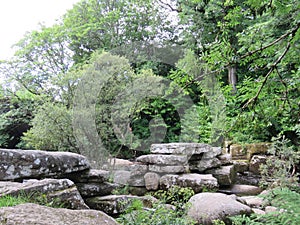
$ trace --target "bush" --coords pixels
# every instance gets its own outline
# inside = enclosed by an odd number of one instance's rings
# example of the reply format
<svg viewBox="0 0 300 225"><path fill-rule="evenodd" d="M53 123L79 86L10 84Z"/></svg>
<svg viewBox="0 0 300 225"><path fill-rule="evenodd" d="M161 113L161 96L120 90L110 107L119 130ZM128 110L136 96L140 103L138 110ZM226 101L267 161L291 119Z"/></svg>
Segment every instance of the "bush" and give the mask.
<svg viewBox="0 0 300 225"><path fill-rule="evenodd" d="M267 160L265 164L261 165L260 169L262 177L261 182L261 186L274 188L275 187L288 187L293 188L298 186L298 179L296 171L296 165L299 163L300 155L293 145L291 145L289 140L287 140L284 136L280 136L272 139L272 144L268 152L271 156Z"/></svg>

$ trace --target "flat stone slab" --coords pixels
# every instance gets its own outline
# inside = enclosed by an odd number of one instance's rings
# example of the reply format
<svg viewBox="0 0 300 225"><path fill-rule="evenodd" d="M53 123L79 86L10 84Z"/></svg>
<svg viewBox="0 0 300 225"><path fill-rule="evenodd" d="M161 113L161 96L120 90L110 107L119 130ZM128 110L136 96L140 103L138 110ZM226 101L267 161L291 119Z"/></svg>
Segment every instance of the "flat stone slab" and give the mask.
<svg viewBox="0 0 300 225"><path fill-rule="evenodd" d="M217 158L211 158L207 159L203 158L201 160L197 161L189 161L189 167L191 171L203 172L209 169L219 167L221 165L221 161Z"/></svg>
<svg viewBox="0 0 300 225"><path fill-rule="evenodd" d="M118 225L118 223L111 217L100 211L92 210L73 210L61 208L52 208L35 204L28 203L12 207L4 207L0 208L0 224L13 225L28 225L32 224L37 225L93 225Z"/></svg>
<svg viewBox="0 0 300 225"><path fill-rule="evenodd" d="M234 194L240 196L258 195L259 194L262 192L262 189L256 186L250 185L246 185L236 184L228 188L224 189L220 189L219 192L229 194Z"/></svg>
<svg viewBox="0 0 300 225"><path fill-rule="evenodd" d="M86 157L78 154L67 152L53 152L34 150L16 150L0 149L0 180L5 181L12 180L19 180L31 178L59 177L65 174L73 173L73 172L86 170L90 168L90 165Z"/></svg>
<svg viewBox="0 0 300 225"><path fill-rule="evenodd" d="M193 192L198 193L206 189L211 190L219 188L218 187L218 183L216 178L215 178L210 174L203 174L189 173L191 174L174 175L170 175L172 174L165 175L160 178L160 188L165 190L170 188L175 185L177 186L184 187L190 187L195 191Z"/></svg>
<svg viewBox="0 0 300 225"><path fill-rule="evenodd" d="M169 174L171 173L176 174L187 173L185 172L189 171L189 166L182 166L184 165L176 166L171 166L155 165L149 165L149 171L151 172L155 172L161 174Z"/></svg>
<svg viewBox="0 0 300 225"><path fill-rule="evenodd" d="M204 153L211 151L212 151L213 148L209 145L208 144L196 143L170 143L166 144L152 144L150 150L151 153L156 154L183 154L190 155Z"/></svg>
<svg viewBox="0 0 300 225"><path fill-rule="evenodd" d="M154 154L150 154L148 155L144 155L137 158L136 161L150 164L163 165L182 165L187 164L188 160L188 159L187 155L172 155Z"/></svg>
<svg viewBox="0 0 300 225"><path fill-rule="evenodd" d="M83 171L71 173L72 174L67 174L65 177L71 180L76 183L102 183L108 181L110 176L110 172L105 170L90 169L90 170Z"/></svg>

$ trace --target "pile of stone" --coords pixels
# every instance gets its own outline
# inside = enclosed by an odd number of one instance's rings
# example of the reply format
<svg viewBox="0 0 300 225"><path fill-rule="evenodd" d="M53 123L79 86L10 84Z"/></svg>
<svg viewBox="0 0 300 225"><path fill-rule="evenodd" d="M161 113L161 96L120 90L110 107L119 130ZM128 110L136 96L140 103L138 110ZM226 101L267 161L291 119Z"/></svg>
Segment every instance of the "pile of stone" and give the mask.
<svg viewBox="0 0 300 225"><path fill-rule="evenodd" d="M236 172L229 156L222 154L221 148L213 147L207 144L193 143L170 143L168 144L153 144L150 150L150 154L141 156L136 159L136 162L124 169L114 171L114 182L124 185L129 185L131 189L138 193L144 194L146 191L162 189L165 190L175 185L183 187L190 187L197 193L202 191L203 189L210 190L216 189L220 186L229 186L233 184L235 180Z"/></svg>
<svg viewBox="0 0 300 225"><path fill-rule="evenodd" d="M216 148L206 144L192 143L171 143L169 144L155 144L151 146L151 153L137 158L134 162L125 160L116 159L113 163L116 167L111 171L91 168L89 161L83 155L65 152L53 152L33 150L16 150L0 149L0 196L26 194L40 193L50 200L57 200L67 208L82 211L82 215L90 215L85 210L93 209L101 211L111 216L116 216L123 212L133 199L141 199L145 207L150 207L157 199L143 196L147 191L168 189L175 185L183 187L190 187L197 193L212 189L223 189L223 193L227 193L226 187L231 188L229 194L233 191L232 186L236 188L234 184L236 172L242 170L244 167L232 163L231 156L227 154L222 154L221 148ZM114 220L105 214L90 211L92 215L103 216L105 221ZM126 188L131 194L120 194L120 190ZM15 209L8 209L13 213ZM0 224L2 215L0 211ZM115 194L118 189L119 195ZM242 192L239 188L237 192Z"/></svg>

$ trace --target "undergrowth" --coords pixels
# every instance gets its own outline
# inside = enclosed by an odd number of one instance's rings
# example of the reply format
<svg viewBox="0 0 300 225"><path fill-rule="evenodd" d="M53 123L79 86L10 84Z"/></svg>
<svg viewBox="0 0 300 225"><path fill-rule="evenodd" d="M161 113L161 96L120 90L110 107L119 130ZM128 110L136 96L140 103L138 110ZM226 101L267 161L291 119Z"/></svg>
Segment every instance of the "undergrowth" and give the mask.
<svg viewBox="0 0 300 225"><path fill-rule="evenodd" d="M116 220L120 223L126 225L168 225L172 224L181 225L192 225L197 224L185 214L189 206L188 201L194 194L193 190L190 188L182 188L175 186L166 191L159 191L151 194L159 199L159 202L154 203L152 208L144 208L142 201L138 200L133 201L126 211Z"/></svg>
<svg viewBox="0 0 300 225"><path fill-rule="evenodd" d="M248 225L263 225L267 224L290 225L300 225L300 194L287 188L277 188L272 190L269 194L264 197L270 202L271 206L275 206L278 210L278 211L270 213L263 215L256 214L252 214L249 216L242 215L231 217L234 225L239 225L243 224Z"/></svg>

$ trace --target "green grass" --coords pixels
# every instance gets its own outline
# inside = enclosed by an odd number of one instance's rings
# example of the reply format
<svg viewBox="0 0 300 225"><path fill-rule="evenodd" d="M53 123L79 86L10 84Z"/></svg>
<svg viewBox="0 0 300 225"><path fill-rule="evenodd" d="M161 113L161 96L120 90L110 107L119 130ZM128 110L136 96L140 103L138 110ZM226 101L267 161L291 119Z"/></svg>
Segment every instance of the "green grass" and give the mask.
<svg viewBox="0 0 300 225"><path fill-rule="evenodd" d="M27 194L23 193L25 194L20 194L17 196L6 195L1 197L0 198L0 207L4 207L15 206L20 204L29 203L33 203L50 207L57 208L63 208L64 206L64 204L58 199L49 199L45 194L41 193L33 193Z"/></svg>
<svg viewBox="0 0 300 225"><path fill-rule="evenodd" d="M5 196L1 197L0 198L0 207L4 207L15 206L21 204L30 202L30 199L25 196L21 196L21 195L16 197L8 195Z"/></svg>

